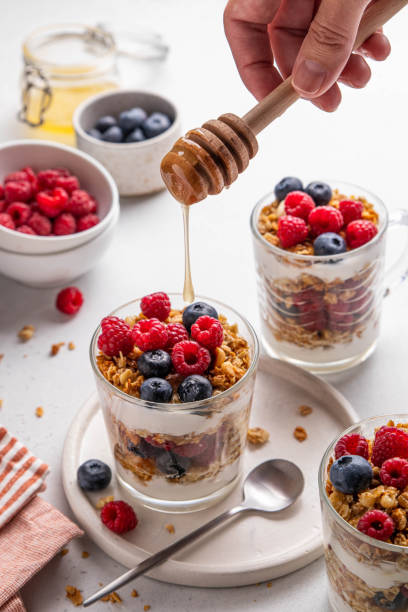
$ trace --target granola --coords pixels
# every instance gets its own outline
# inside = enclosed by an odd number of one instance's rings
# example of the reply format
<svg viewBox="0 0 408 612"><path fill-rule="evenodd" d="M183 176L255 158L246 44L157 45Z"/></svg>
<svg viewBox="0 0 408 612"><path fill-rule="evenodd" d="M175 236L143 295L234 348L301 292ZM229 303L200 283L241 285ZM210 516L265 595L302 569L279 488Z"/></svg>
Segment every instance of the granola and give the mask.
<svg viewBox="0 0 408 612"><path fill-rule="evenodd" d="M247 435L247 439L249 443L256 445L261 445L265 443L269 440L269 432L265 429L258 427L248 429Z"/></svg>
<svg viewBox="0 0 408 612"><path fill-rule="evenodd" d="M66 591L66 597L76 606L81 606L83 602L83 598L81 594L81 591L75 587L71 585L67 585L65 589Z"/></svg>
<svg viewBox="0 0 408 612"><path fill-rule="evenodd" d="M23 342L27 342L29 340L33 337L35 331L35 327L31 325L24 325L20 331L19 330L18 335L19 339L23 341Z"/></svg>

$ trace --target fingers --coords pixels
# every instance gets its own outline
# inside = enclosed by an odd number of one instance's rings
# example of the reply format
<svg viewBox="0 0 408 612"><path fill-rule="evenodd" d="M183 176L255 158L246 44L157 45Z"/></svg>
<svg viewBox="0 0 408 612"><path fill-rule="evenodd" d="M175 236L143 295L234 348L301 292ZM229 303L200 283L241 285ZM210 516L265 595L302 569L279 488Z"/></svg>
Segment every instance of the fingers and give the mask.
<svg viewBox="0 0 408 612"><path fill-rule="evenodd" d="M273 64L274 63L268 35L267 24L272 21L279 7L280 0L260 0L244 2L237 0L229 0L224 13L224 28L236 64L241 77L245 85L258 100L262 99L282 81L280 74Z"/></svg>
<svg viewBox="0 0 408 612"><path fill-rule="evenodd" d="M317 98L330 89L339 77L351 54L358 27L363 13L369 0L353 0L353 2L339 2L335 0L322 0L319 8L301 47L293 69L293 85L302 97L311 98Z"/></svg>
<svg viewBox="0 0 408 612"><path fill-rule="evenodd" d="M341 102L342 97L340 87L335 83L331 88L322 95L317 98L311 100L314 105L323 110L327 112L333 112L337 109Z"/></svg>
<svg viewBox="0 0 408 612"><path fill-rule="evenodd" d="M352 54L341 74L339 81L353 88L362 88L366 86L371 77L371 69L363 57L357 54Z"/></svg>
<svg viewBox="0 0 408 612"><path fill-rule="evenodd" d="M389 55L391 51L391 46L389 41L387 37L381 32L377 32L369 37L360 48L359 51L365 55L370 58L378 61L382 61L386 59Z"/></svg>

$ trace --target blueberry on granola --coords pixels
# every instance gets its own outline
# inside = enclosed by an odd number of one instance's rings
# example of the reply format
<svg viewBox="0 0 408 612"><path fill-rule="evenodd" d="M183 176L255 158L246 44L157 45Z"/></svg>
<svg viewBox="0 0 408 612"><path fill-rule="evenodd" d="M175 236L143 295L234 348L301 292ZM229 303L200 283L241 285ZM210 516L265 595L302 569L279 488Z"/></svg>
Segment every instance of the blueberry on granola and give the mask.
<svg viewBox="0 0 408 612"><path fill-rule="evenodd" d="M185 378L178 387L178 392L181 402L192 402L206 399L212 396L213 389L209 380L201 375L192 375Z"/></svg>
<svg viewBox="0 0 408 612"><path fill-rule="evenodd" d="M358 455L344 455L333 463L330 469L330 480L335 488L342 493L347 494L354 494L368 488L371 483L373 476L372 468L369 462L364 458Z"/></svg>
<svg viewBox="0 0 408 612"><path fill-rule="evenodd" d="M327 255L335 255L343 253L347 251L347 246L345 240L339 234L332 232L327 232L319 235L314 241L313 245L314 251L314 255L322 256Z"/></svg>
<svg viewBox="0 0 408 612"><path fill-rule="evenodd" d="M184 325L189 333L191 330L191 326L202 316L208 316L213 318L218 319L218 314L214 307L204 302L196 302L191 304L184 310L182 318Z"/></svg>
<svg viewBox="0 0 408 612"><path fill-rule="evenodd" d="M173 389L171 385L167 380L160 378L156 377L152 377L144 381L140 388L140 398L144 400L153 402L162 403L167 403L171 401L173 393Z"/></svg>
<svg viewBox="0 0 408 612"><path fill-rule="evenodd" d="M191 461L188 457L178 456L171 452L163 452L156 460L156 465L158 469L168 477L172 479L177 479L182 477L190 467Z"/></svg>
<svg viewBox="0 0 408 612"><path fill-rule="evenodd" d="M303 191L303 185L299 178L293 177L285 177L275 185L274 191L276 199L279 201L284 200L288 193L295 191Z"/></svg>
<svg viewBox="0 0 408 612"><path fill-rule="evenodd" d="M101 490L107 487L111 481L112 475L110 467L103 462L97 459L91 459L81 464L77 471L77 478L80 488L87 491L96 491Z"/></svg>
<svg viewBox="0 0 408 612"><path fill-rule="evenodd" d="M161 349L155 349L157 350L147 351L142 354L137 361L137 366L141 374L146 378L157 377L164 378L169 374L172 364L170 355L165 351Z"/></svg>
<svg viewBox="0 0 408 612"><path fill-rule="evenodd" d="M312 197L314 201L316 206L323 206L327 205L330 201L332 197L332 189L327 183L315 181L308 184L305 189L305 192Z"/></svg>

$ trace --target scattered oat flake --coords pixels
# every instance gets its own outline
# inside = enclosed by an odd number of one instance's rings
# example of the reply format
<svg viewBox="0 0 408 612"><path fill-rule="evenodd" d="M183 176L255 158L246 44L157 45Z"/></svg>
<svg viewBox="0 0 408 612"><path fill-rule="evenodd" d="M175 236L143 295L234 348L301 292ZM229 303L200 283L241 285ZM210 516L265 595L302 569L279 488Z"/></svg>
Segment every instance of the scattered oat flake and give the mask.
<svg viewBox="0 0 408 612"><path fill-rule="evenodd" d="M307 434L306 430L302 427L301 426L297 426L294 430L293 434L296 439L300 442L302 442L307 439Z"/></svg>
<svg viewBox="0 0 408 612"><path fill-rule="evenodd" d="M55 344L54 343L51 347L51 351L50 352L51 356L54 356L58 354L60 349L65 343L66 342L60 342Z"/></svg>
<svg viewBox="0 0 408 612"><path fill-rule="evenodd" d="M66 597L76 606L81 606L83 602L83 598L81 594L81 591L75 587L70 585L67 585L65 589L66 589Z"/></svg>
<svg viewBox="0 0 408 612"><path fill-rule="evenodd" d="M171 534L174 534L175 532L175 528L173 524L169 524L165 525L166 530Z"/></svg>
<svg viewBox="0 0 408 612"><path fill-rule="evenodd" d="M298 412L299 412L301 416L307 416L313 412L313 410L310 406L306 405L301 405L300 407L299 405Z"/></svg>
<svg viewBox="0 0 408 612"><path fill-rule="evenodd" d="M61 555L62 556L66 556L64 555L68 554L69 550L68 548L63 548L65 549L62 549L60 553Z"/></svg>
<svg viewBox="0 0 408 612"><path fill-rule="evenodd" d="M35 415L39 418L41 418L43 416L44 412L44 410L42 406L38 406L35 411Z"/></svg>
<svg viewBox="0 0 408 612"><path fill-rule="evenodd" d="M144 612L146 612L150 610L151 608L151 606L147 604L145 604L143 610L144 608Z"/></svg>
<svg viewBox="0 0 408 612"><path fill-rule="evenodd" d="M102 497L97 501L96 506L97 509L101 509L108 503L114 501L114 496L105 496L107 497Z"/></svg>
<svg viewBox="0 0 408 612"><path fill-rule="evenodd" d="M268 582L266 586L268 587L266 588L271 588L272 586L272 582Z"/></svg>
<svg viewBox="0 0 408 612"><path fill-rule="evenodd" d="M73 351L71 350L75 350L75 348L76 348L74 343L73 342L69 342L68 345L68 350Z"/></svg>
<svg viewBox="0 0 408 612"><path fill-rule="evenodd" d="M139 597L139 594L134 588L131 592L131 597L135 598Z"/></svg>
<svg viewBox="0 0 408 612"><path fill-rule="evenodd" d="M88 558L90 555L90 553L86 551L83 551L81 556L83 556L81 557L85 559Z"/></svg>
<svg viewBox="0 0 408 612"><path fill-rule="evenodd" d="M17 335L23 342L25 342L29 340L33 337L35 331L35 327L31 325L24 325Z"/></svg>
<svg viewBox="0 0 408 612"><path fill-rule="evenodd" d="M269 432L263 428L257 427L252 428L248 429L247 434L247 439L249 443L256 445L260 445L266 443L269 439Z"/></svg>
<svg viewBox="0 0 408 612"><path fill-rule="evenodd" d="M115 603L121 603L122 601L121 597L119 596L117 592L114 591L101 598L101 601Z"/></svg>

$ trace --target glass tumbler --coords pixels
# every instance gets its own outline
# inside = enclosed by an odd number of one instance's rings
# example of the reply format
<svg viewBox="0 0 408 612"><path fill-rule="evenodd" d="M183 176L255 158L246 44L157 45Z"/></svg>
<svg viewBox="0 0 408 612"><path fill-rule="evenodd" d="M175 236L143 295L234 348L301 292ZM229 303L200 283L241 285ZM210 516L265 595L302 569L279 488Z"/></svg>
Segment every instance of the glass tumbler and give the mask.
<svg viewBox="0 0 408 612"><path fill-rule="evenodd" d="M334 448L339 438L346 434L358 433L368 438L373 438L375 429L384 425L391 419L395 422L408 422L408 414L375 416L352 426L331 443L322 460L319 472L319 489L321 502L326 569L328 577L329 600L334 612L383 612L387 610L408 611L408 547L387 543L367 536L350 525L341 515L347 517L349 506L339 507L335 510L327 495L326 488L327 473L330 459L334 456Z"/></svg>
<svg viewBox="0 0 408 612"><path fill-rule="evenodd" d="M99 397L120 483L146 506L169 512L188 512L209 506L226 496L239 481L254 387L259 349L257 337L250 323L241 315L231 308L214 300L197 296L197 300L205 301L215 307L218 313L225 316L229 324L237 324L239 335L247 341L250 351L250 366L242 378L230 388L205 400L187 403L158 403L142 400L124 393L108 381L99 370L96 361L97 341L101 331L100 326L95 332L89 349ZM123 318L140 313L140 298L118 308L111 314ZM180 294L169 294L173 309L183 309L186 305ZM175 456L178 474L172 468Z"/></svg>
<svg viewBox="0 0 408 612"><path fill-rule="evenodd" d="M384 274L385 249L387 229L397 226L408 226L408 211L403 209L394 210L389 217L382 200L361 187L336 181L329 181L330 185L341 193L366 198L374 207L379 216L378 234L368 243L359 248L338 255L328 256L302 255L278 248L265 240L258 229L258 220L262 209L275 198L272 193L265 196L254 208L251 218L251 225L258 284L258 296L261 319L262 339L267 351L281 358L316 373L328 373L347 369L364 361L374 350L378 339L380 314L383 297L406 278L408 270L408 236L403 252L398 260L388 272Z"/></svg>

